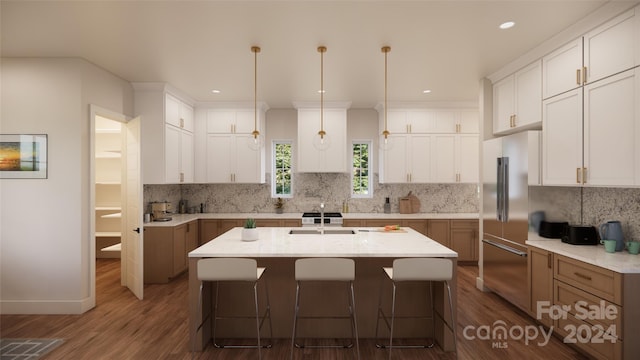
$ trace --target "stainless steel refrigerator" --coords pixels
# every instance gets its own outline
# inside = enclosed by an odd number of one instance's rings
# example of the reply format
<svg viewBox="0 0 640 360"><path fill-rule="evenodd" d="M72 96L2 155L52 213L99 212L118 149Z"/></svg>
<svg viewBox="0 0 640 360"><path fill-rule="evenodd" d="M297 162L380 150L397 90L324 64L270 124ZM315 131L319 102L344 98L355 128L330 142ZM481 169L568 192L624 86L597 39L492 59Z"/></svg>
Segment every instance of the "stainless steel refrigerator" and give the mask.
<svg viewBox="0 0 640 360"><path fill-rule="evenodd" d="M485 141L483 145L483 210L482 214L483 226L483 236L482 240L483 250L483 284L488 288L523 310L528 310L527 251L526 242L529 228L529 186L539 184L539 156L541 135L539 131L528 131Z"/></svg>

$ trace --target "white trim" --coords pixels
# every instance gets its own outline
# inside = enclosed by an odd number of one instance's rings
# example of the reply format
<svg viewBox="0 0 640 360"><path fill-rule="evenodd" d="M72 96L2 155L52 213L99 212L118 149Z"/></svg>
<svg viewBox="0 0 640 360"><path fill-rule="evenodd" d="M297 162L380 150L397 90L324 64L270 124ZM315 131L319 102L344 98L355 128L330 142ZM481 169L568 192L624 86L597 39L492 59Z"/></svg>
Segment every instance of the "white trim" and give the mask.
<svg viewBox="0 0 640 360"><path fill-rule="evenodd" d="M290 139L271 139L271 166L270 170L271 174L271 178L270 182L271 188L271 198L293 198L294 186L294 170L293 161L295 148L294 147L294 140ZM291 193L286 195L280 194L275 194L276 186L275 182L276 180L275 172L276 160L276 146L274 146L279 143L280 144L287 144L291 145Z"/></svg>
<svg viewBox="0 0 640 360"><path fill-rule="evenodd" d="M351 145L349 151L350 157L349 165L350 181L350 198L373 198L373 172L372 168L373 162L373 143L374 143L372 139L351 139ZM353 146L356 144L368 144L368 194L355 194L353 187L353 166L354 168L353 159L354 159L353 152Z"/></svg>

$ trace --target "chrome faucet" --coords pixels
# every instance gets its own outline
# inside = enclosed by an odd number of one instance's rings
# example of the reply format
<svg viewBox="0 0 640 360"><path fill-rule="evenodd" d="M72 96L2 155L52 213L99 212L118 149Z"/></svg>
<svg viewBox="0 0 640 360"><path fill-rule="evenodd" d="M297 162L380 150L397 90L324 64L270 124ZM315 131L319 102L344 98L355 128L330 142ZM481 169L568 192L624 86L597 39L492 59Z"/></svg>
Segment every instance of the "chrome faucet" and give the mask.
<svg viewBox="0 0 640 360"><path fill-rule="evenodd" d="M321 235L324 235L324 203L320 203L320 210L321 216L320 231Z"/></svg>

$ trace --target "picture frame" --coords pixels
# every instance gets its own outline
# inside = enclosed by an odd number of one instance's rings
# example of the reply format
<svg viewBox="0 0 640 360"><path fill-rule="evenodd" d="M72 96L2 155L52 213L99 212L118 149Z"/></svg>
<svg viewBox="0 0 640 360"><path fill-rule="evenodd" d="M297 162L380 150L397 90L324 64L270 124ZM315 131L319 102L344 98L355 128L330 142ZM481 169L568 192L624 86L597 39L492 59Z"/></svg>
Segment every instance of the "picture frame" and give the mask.
<svg viewBox="0 0 640 360"><path fill-rule="evenodd" d="M48 141L46 134L0 134L0 179L46 179L48 175Z"/></svg>

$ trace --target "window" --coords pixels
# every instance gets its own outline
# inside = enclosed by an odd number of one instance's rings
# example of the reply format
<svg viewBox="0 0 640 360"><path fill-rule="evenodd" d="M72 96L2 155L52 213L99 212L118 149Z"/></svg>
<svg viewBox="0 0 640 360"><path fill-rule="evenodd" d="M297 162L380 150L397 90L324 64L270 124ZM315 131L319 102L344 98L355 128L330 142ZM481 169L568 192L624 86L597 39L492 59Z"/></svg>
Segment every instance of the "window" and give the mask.
<svg viewBox="0 0 640 360"><path fill-rule="evenodd" d="M371 140L365 141L353 141L352 146L352 189L351 193L353 198L371 198L373 194L370 167L370 158Z"/></svg>
<svg viewBox="0 0 640 360"><path fill-rule="evenodd" d="M277 197L288 198L292 197L292 141L290 140L283 141L279 140L274 140L272 144L273 153L272 160L273 167L272 172L272 196Z"/></svg>

